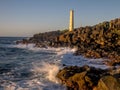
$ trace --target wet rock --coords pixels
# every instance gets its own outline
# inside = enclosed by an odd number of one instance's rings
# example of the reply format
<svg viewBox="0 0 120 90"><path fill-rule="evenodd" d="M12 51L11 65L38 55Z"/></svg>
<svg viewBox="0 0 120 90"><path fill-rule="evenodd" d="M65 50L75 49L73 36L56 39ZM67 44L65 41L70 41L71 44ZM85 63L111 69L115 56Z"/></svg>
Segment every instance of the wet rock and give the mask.
<svg viewBox="0 0 120 90"><path fill-rule="evenodd" d="M101 58L101 57L100 53L97 52L93 50L88 50L84 55L85 57L92 58Z"/></svg>
<svg viewBox="0 0 120 90"><path fill-rule="evenodd" d="M56 77L60 79L62 84L64 84L67 88L69 90L119 90L120 88L120 70L119 68L115 68L109 69L104 70L92 67L90 67L86 65L82 67L72 66L66 67L61 70L58 72Z"/></svg>
<svg viewBox="0 0 120 90"><path fill-rule="evenodd" d="M67 90L92 90L93 87L97 85L98 82L101 77L101 76L105 75L106 70L105 72L105 70L97 69L93 67L90 67L86 65L82 67L73 66L69 67L67 67L63 69L58 72L57 76L62 82L64 84L70 89Z"/></svg>
<svg viewBox="0 0 120 90"><path fill-rule="evenodd" d="M96 88L93 89L95 90L120 90L120 83L117 79L112 76L108 75L110 76L105 76L100 79Z"/></svg>
<svg viewBox="0 0 120 90"><path fill-rule="evenodd" d="M83 55L88 58L107 58L110 60L105 64L112 66L120 65L120 18L119 18L112 20L108 22L109 21L106 21L102 23L97 24L93 26L89 26L77 28L70 32L68 30L60 31L54 31L42 33L40 33L33 35L34 36L28 39L23 39L22 41L18 41L15 43L19 43L26 44L33 43L37 46L35 47L46 48L47 46L52 47L71 47L71 48L75 47L77 48L77 52L76 50L75 55Z"/></svg>

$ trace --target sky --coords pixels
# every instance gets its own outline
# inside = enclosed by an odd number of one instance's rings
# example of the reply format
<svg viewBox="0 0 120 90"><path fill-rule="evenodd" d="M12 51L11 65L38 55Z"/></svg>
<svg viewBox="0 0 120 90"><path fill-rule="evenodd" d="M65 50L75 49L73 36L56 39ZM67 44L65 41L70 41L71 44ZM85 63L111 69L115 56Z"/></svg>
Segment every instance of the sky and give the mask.
<svg viewBox="0 0 120 90"><path fill-rule="evenodd" d="M69 25L69 13L72 8L74 11L74 18L75 27L77 28L83 26L91 26L99 23L105 21L109 21L116 18L120 18L120 0L0 0L0 36L21 36L30 37L35 34L38 33L51 31L68 29Z"/></svg>

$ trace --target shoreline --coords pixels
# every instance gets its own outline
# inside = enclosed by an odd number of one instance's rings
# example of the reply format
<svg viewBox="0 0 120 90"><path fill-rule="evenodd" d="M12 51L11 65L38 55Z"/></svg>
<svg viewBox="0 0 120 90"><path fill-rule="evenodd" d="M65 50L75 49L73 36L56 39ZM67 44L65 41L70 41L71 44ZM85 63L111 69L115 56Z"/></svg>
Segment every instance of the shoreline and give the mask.
<svg viewBox="0 0 120 90"><path fill-rule="evenodd" d="M59 71L56 76L61 82L61 83L67 87L67 90L120 90L120 75L119 77L120 72L120 68L118 69L105 69L105 70L97 68L87 66L87 65L82 66L84 67L72 66L66 67Z"/></svg>
<svg viewBox="0 0 120 90"><path fill-rule="evenodd" d="M105 63L111 66L113 66L120 65L120 18L116 18L116 19L110 21L106 21L102 23L97 24L93 26L89 26L77 28L72 31L65 30L63 31L57 30L59 31L54 31L42 33L39 33L32 36L34 37L32 37L15 42L18 44L20 43L25 44L34 43L35 45L35 47L45 48L50 47L64 47L77 48L75 55L82 55L86 57L87 58L105 58L109 60Z"/></svg>
<svg viewBox="0 0 120 90"><path fill-rule="evenodd" d="M77 28L72 31L55 31L43 33L36 34L32 37L28 39L24 39L21 41L15 42L18 44L20 43L25 44L35 43L35 47L41 48L54 47L64 47L77 48L77 51L73 54L77 56L81 55L85 57L86 58L97 58L95 59L104 58L108 60L109 61L105 61L104 64L113 67L107 70L104 70L88 66L78 67L80 66L67 66L58 72L57 77L61 80L62 84L65 84L68 90L120 90L120 68L116 68L116 66L120 66L120 18L116 18L118 19L111 20L110 22L104 22L93 26L89 26ZM111 84L112 81L112 86Z"/></svg>

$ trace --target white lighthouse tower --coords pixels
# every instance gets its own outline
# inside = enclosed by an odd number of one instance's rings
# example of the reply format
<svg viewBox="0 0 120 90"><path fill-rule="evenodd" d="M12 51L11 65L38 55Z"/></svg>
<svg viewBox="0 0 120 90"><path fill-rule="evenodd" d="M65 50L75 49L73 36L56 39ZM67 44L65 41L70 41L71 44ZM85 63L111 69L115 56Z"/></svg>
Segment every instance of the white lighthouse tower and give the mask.
<svg viewBox="0 0 120 90"><path fill-rule="evenodd" d="M75 30L74 29L74 11L72 10L70 10L70 16L69 27L69 31Z"/></svg>

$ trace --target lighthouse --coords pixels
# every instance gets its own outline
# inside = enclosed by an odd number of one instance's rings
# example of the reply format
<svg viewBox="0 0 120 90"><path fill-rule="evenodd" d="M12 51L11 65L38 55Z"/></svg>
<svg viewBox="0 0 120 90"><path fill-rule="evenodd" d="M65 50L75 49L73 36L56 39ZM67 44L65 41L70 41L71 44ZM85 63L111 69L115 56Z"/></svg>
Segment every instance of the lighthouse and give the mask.
<svg viewBox="0 0 120 90"><path fill-rule="evenodd" d="M70 14L69 27L69 31L75 30L74 29L74 11L72 10L70 10Z"/></svg>

